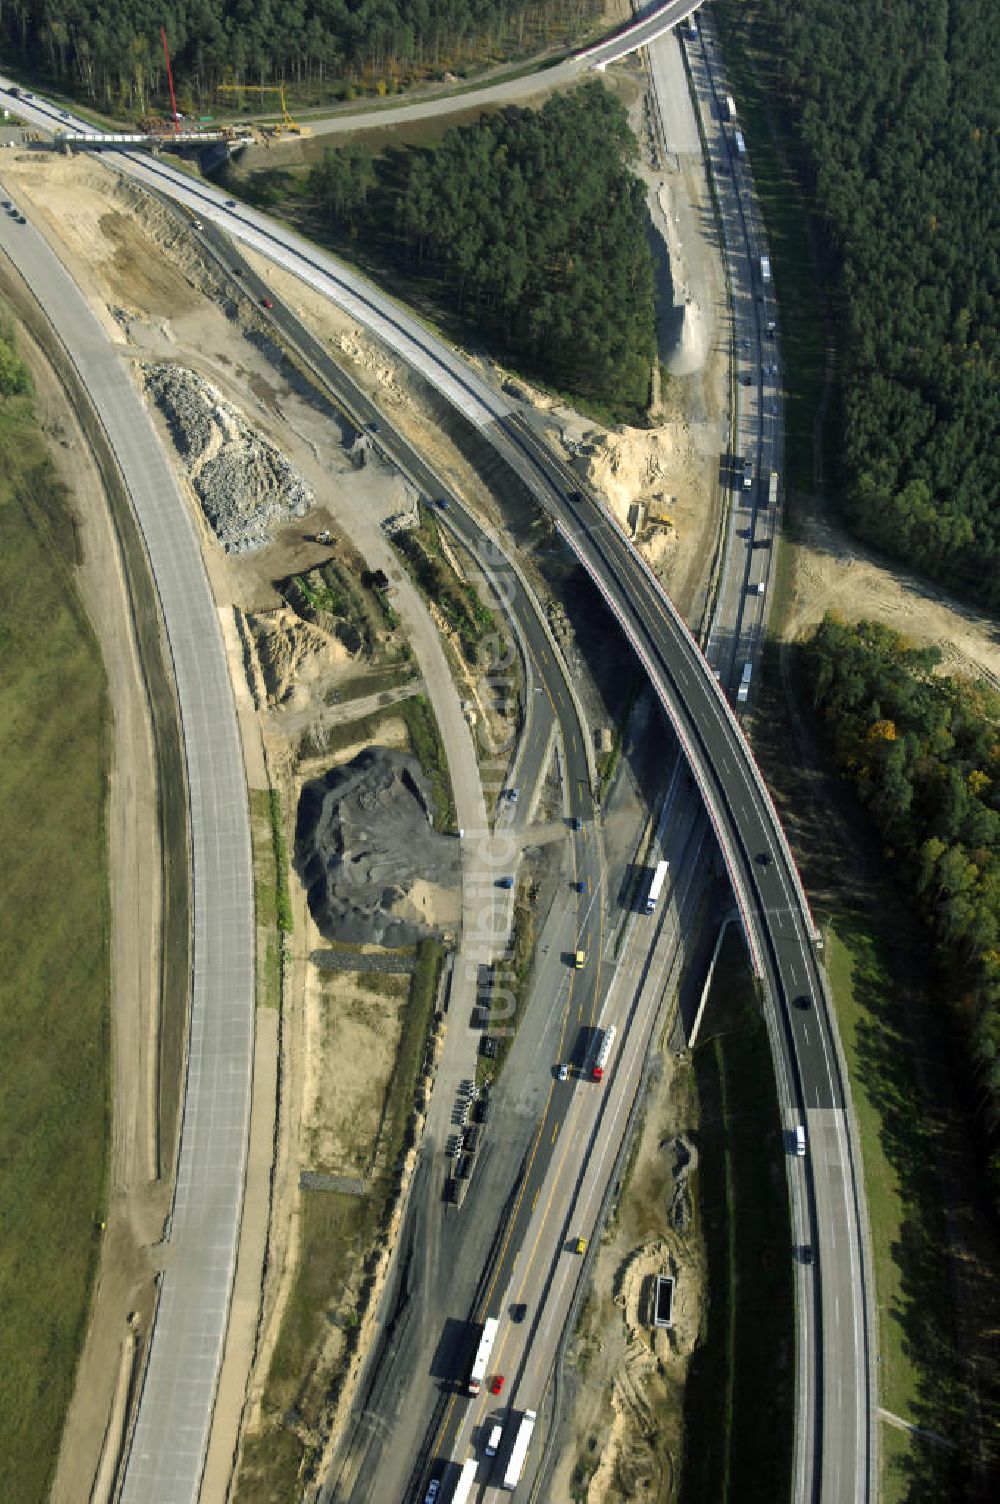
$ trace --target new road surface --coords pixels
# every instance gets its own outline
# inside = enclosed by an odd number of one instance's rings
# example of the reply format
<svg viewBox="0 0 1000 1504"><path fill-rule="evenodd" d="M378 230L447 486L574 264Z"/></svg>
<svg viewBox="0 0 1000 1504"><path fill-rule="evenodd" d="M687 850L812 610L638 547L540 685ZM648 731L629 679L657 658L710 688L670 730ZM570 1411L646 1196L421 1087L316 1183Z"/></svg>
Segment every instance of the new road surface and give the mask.
<svg viewBox="0 0 1000 1504"><path fill-rule="evenodd" d="M198 1497L227 1322L243 1197L254 1033L254 928L249 816L236 712L219 622L194 529L147 411L116 352L61 263L35 229L0 214L0 243L59 334L94 404L118 462L142 531L163 613L175 677L187 770L193 900L193 946L188 1063L175 1192L163 1254L164 1267L122 1499L128 1504L187 1504Z"/></svg>

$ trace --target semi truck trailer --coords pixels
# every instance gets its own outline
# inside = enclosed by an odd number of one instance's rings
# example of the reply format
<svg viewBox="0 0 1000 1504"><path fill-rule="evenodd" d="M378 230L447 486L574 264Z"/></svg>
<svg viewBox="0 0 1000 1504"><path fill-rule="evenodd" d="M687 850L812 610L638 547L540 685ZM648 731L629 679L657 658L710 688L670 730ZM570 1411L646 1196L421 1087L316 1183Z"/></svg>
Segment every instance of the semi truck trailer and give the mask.
<svg viewBox="0 0 1000 1504"><path fill-rule="evenodd" d="M537 1416L535 1411L529 1409L525 1411L522 1417L504 1476L503 1487L511 1491L516 1488L521 1478Z"/></svg>

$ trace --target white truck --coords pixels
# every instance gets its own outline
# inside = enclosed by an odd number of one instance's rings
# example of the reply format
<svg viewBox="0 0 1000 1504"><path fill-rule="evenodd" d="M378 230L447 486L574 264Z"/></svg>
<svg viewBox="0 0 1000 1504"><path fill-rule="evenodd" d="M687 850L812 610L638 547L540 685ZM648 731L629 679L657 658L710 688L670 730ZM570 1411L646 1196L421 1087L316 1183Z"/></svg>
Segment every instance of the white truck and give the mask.
<svg viewBox="0 0 1000 1504"><path fill-rule="evenodd" d="M730 123L735 121L737 113L734 97L729 93L725 98L725 118Z"/></svg>
<svg viewBox="0 0 1000 1504"><path fill-rule="evenodd" d="M470 1396L476 1396L480 1393L498 1330L499 1323L496 1318L486 1318L468 1380L467 1391Z"/></svg>
<svg viewBox="0 0 1000 1504"><path fill-rule="evenodd" d="M515 1489L520 1481L537 1416L535 1411L529 1409L524 1412L519 1427L503 1479L503 1487L509 1490Z"/></svg>
<svg viewBox="0 0 1000 1504"><path fill-rule="evenodd" d="M760 272L762 284L766 286L771 283L771 268L768 256L762 255L760 258Z"/></svg>
<svg viewBox="0 0 1000 1504"><path fill-rule="evenodd" d="M464 1464L457 1484L451 1498L451 1504L466 1504L470 1497L475 1483L478 1464L476 1458L468 1458Z"/></svg>
<svg viewBox="0 0 1000 1504"><path fill-rule="evenodd" d="M669 862L662 860L657 864L650 882L645 903L645 913L654 913L669 869Z"/></svg>
<svg viewBox="0 0 1000 1504"><path fill-rule="evenodd" d="M734 132L733 140L737 156L743 158L746 154L746 145L744 136L742 131L738 129Z"/></svg>
<svg viewBox="0 0 1000 1504"><path fill-rule="evenodd" d="M751 660L744 663L741 680L737 693L737 702L741 704L746 703L748 699L753 667Z"/></svg>

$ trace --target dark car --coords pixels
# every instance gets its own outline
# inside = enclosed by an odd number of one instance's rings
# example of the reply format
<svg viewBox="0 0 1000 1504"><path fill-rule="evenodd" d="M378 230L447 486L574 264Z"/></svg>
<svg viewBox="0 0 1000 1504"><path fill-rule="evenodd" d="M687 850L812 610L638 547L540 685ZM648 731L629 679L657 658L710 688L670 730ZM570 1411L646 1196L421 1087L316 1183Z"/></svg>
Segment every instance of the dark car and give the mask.
<svg viewBox="0 0 1000 1504"><path fill-rule="evenodd" d="M797 1009L806 1010L810 1008L812 1004L812 998L807 994L802 994L797 996L793 1000L793 1004Z"/></svg>
<svg viewBox="0 0 1000 1504"><path fill-rule="evenodd" d="M504 890L512 890L514 886L514 878L508 875L498 879L496 883L497 887Z"/></svg>
<svg viewBox="0 0 1000 1504"><path fill-rule="evenodd" d="M237 207L235 199L230 198L225 201L225 207L229 208L233 208Z"/></svg>
<svg viewBox="0 0 1000 1504"><path fill-rule="evenodd" d="M263 308L269 310L273 308L273 303L271 299L265 296L261 300Z"/></svg>
<svg viewBox="0 0 1000 1504"><path fill-rule="evenodd" d="M764 851L757 854L755 858L756 863L762 867L767 867L771 864L772 858L769 852Z"/></svg>
<svg viewBox="0 0 1000 1504"><path fill-rule="evenodd" d="M522 1302L511 1304L510 1311L510 1318L512 1322L517 1323L523 1322L525 1318L527 1310L527 1304Z"/></svg>
<svg viewBox="0 0 1000 1504"><path fill-rule="evenodd" d="M434 506L440 510L447 510L449 506L448 498L439 497L434 500Z"/></svg>

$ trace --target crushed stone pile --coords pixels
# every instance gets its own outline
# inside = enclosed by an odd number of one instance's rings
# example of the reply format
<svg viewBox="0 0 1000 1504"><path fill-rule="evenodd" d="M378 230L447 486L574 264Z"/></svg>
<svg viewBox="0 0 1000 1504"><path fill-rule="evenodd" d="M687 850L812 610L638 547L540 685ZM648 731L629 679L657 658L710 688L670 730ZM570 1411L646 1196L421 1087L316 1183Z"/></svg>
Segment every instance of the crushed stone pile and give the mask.
<svg viewBox="0 0 1000 1504"><path fill-rule="evenodd" d="M295 865L306 886L313 919L326 938L351 944L413 945L432 931L418 920L395 911L419 879L444 887L457 887L461 873L461 843L433 829L430 785L415 756L382 747L368 747L349 762L304 785L299 801L295 843Z"/></svg>
<svg viewBox="0 0 1000 1504"><path fill-rule="evenodd" d="M175 365L163 364L142 367L146 387L165 417L205 516L227 553L239 554L268 546L275 527L307 514L314 502L312 491L282 452L252 429L243 416L197 373Z"/></svg>

